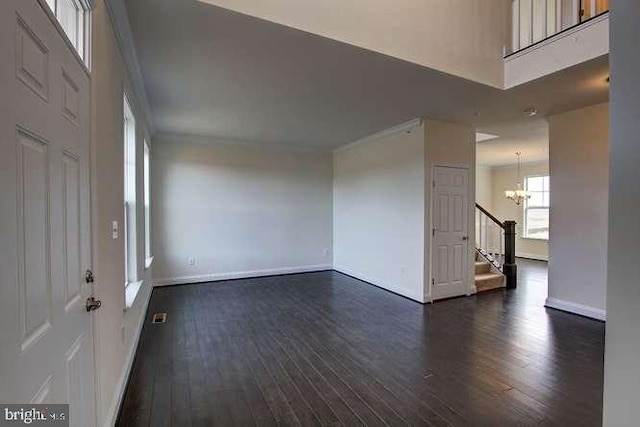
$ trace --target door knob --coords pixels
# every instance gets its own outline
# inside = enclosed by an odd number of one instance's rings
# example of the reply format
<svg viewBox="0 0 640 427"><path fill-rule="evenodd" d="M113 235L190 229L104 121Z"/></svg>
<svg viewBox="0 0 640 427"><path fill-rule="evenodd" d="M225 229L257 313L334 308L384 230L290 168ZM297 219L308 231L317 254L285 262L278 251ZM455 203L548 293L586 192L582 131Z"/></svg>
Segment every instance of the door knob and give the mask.
<svg viewBox="0 0 640 427"><path fill-rule="evenodd" d="M93 311L96 310L101 307L101 303L102 304L100 300L97 300L93 297L88 297L85 306L87 312Z"/></svg>
<svg viewBox="0 0 640 427"><path fill-rule="evenodd" d="M463 241L467 241L468 240L468 236L463 236L462 239Z"/></svg>

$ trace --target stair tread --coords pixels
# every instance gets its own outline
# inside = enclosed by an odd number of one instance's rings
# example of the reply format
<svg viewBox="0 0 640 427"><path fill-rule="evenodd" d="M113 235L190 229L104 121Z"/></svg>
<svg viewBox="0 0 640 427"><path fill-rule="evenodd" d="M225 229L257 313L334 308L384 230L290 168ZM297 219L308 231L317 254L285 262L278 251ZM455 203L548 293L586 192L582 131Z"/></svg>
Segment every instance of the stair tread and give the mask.
<svg viewBox="0 0 640 427"><path fill-rule="evenodd" d="M505 277L501 274L497 273L479 273L481 274L476 274L475 277L476 280L487 280L495 278L500 278Z"/></svg>
<svg viewBox="0 0 640 427"><path fill-rule="evenodd" d="M487 261L475 261L475 265L479 266L480 265L490 265L491 263Z"/></svg>

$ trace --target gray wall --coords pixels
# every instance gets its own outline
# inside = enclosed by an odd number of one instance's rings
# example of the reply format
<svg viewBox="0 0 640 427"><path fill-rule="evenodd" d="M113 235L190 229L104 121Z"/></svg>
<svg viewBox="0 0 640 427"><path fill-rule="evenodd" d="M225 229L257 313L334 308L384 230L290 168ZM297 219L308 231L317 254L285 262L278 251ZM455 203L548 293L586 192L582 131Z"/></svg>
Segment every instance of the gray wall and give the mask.
<svg viewBox="0 0 640 427"><path fill-rule="evenodd" d="M608 198L609 182L609 119L608 104L601 104L556 115L549 118L551 194L549 257L549 291L548 306L600 319L605 317Z"/></svg>
<svg viewBox="0 0 640 427"><path fill-rule="evenodd" d="M154 138L152 174L152 186L154 261L154 284L169 284L216 280L270 274L279 274L332 268L332 153L295 152L244 145L233 145L191 138L161 138ZM196 262L190 266L188 258L193 258Z"/></svg>
<svg viewBox="0 0 640 427"><path fill-rule="evenodd" d="M424 289L424 202L425 196L424 129L420 126L407 131L399 132L338 151L334 154L334 253L334 269L418 301L423 301Z"/></svg>
<svg viewBox="0 0 640 427"><path fill-rule="evenodd" d="M120 396L126 385L128 369L133 358L137 339L151 291L152 270L144 267L144 222L143 209L137 209L137 255L138 277L143 283L134 302L129 307L125 307L125 266L124 211L123 207L124 187L123 89L127 93L136 121L137 147L136 151L137 167L137 206L143 206L143 182L142 177L143 139L149 135L149 125L145 121L140 96L135 91L129 78L104 0L96 0L92 16L92 71L91 75L92 121L92 187L93 263L96 280L95 296L102 301L102 308L96 312L95 334L96 338L96 368L98 372L98 421L106 426L116 418ZM121 233L117 239L113 239L111 233L111 221L119 221Z"/></svg>
<svg viewBox="0 0 640 427"><path fill-rule="evenodd" d="M609 227L609 247L607 301L607 318L605 364L604 405L604 425L614 427L638 425L638 409L640 405L640 320L640 226L638 222L640 203L640 114L640 59L638 45L638 27L640 23L640 3L636 0L613 0L611 15L611 125Z"/></svg>

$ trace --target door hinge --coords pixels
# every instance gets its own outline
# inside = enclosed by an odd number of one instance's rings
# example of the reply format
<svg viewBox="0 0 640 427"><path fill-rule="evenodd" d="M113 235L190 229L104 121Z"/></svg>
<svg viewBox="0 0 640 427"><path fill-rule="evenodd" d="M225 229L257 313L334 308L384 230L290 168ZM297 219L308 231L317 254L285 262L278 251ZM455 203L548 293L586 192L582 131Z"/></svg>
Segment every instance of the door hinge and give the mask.
<svg viewBox="0 0 640 427"><path fill-rule="evenodd" d="M436 279L432 278L432 285L435 285L435 280Z"/></svg>
<svg viewBox="0 0 640 427"><path fill-rule="evenodd" d="M432 228L432 236L435 236L435 233L436 229L434 228Z"/></svg>

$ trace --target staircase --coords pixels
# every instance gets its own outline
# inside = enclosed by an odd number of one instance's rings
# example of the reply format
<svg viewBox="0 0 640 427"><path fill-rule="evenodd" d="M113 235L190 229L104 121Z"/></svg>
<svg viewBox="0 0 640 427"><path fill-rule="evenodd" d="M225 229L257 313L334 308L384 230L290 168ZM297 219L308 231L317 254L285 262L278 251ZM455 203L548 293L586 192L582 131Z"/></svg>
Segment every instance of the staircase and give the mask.
<svg viewBox="0 0 640 427"><path fill-rule="evenodd" d="M478 253L475 264L475 284L478 292L486 291L506 287L506 283L505 276L499 271L494 271L497 269L488 261L484 260L482 256Z"/></svg>
<svg viewBox="0 0 640 427"><path fill-rule="evenodd" d="M517 267L515 263L515 221L506 221L502 222L480 205L476 203L476 245L475 284L478 292L505 287L509 289L517 288Z"/></svg>

